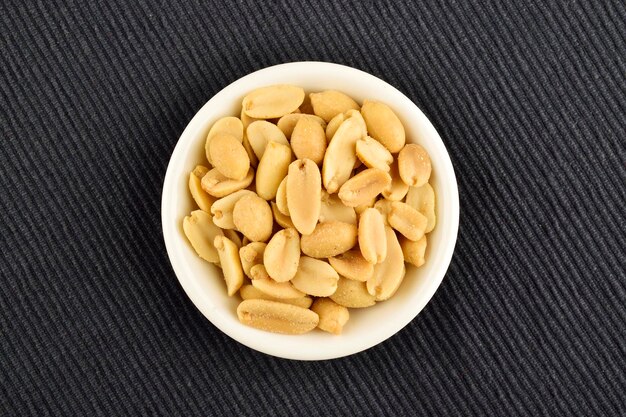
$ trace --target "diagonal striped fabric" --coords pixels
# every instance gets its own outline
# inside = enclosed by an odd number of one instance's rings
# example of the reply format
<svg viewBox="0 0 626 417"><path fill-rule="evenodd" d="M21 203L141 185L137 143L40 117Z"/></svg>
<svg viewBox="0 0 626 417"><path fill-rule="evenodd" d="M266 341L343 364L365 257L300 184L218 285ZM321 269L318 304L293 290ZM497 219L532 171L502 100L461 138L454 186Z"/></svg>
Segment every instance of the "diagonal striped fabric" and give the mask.
<svg viewBox="0 0 626 417"><path fill-rule="evenodd" d="M313 415L361 415L626 416L626 3L618 0L522 1L265 2L74 0L27 1L3 0L0 11L0 416L140 415ZM440 289L421 315L390 341L356 356L327 362L301 363L268 357L235 343L207 322L185 296L169 265L160 230L160 190L169 156L186 123L211 96L235 79L264 66L299 60L333 61L369 71L398 87L421 107L443 136L458 174L461 202L461 226L455 257Z"/></svg>

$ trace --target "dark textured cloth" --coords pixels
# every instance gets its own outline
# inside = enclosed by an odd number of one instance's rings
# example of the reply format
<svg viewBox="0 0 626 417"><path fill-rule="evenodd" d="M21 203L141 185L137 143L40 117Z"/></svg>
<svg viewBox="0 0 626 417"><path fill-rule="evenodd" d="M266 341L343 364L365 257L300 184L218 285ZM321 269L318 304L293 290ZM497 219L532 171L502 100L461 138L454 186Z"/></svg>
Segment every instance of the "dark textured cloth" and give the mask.
<svg viewBox="0 0 626 417"><path fill-rule="evenodd" d="M626 285L625 266L626 218L626 3L620 0L530 1L318 2L180 2L54 0L47 2L4 0L0 5L0 211L0 415L7 415L432 415L626 415ZM301 60L332 61L363 69L395 85L419 105L440 132L453 160L460 187L461 221L456 252L444 282L425 310L395 337L363 353L334 361L304 362L281 360L252 351L222 334L199 313L181 289L167 259L160 225L160 193L168 160L178 138L191 117L217 91L247 73L273 64Z"/></svg>

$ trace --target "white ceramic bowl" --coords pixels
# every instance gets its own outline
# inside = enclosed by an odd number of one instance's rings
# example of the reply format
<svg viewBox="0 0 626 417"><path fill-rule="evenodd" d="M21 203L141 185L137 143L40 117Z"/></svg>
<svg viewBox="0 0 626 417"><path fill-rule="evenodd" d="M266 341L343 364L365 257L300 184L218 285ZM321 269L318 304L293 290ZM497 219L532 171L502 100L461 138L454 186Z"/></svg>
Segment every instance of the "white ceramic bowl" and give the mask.
<svg viewBox="0 0 626 417"><path fill-rule="evenodd" d="M251 348L278 357L303 360L320 360L342 357L365 350L389 338L415 318L431 298L439 286L450 263L457 236L459 216L458 188L452 164L442 140L426 116L400 91L377 77L356 69L336 64L317 62L296 62L265 68L239 79L223 89L207 102L192 119L182 134L175 148L168 166L164 182L162 198L162 224L165 243L172 266L183 288L196 307L219 329L234 339ZM199 163L204 161L204 142L210 126L219 118L229 115L239 115L242 98L253 89L268 85L285 83L301 86L307 91L334 89L344 92L360 102L367 98L379 100L389 105L404 123L408 142L420 143L429 153L432 161L433 173L430 181L436 193L437 226L429 235L425 264L420 268L409 267L402 285L393 297L370 308L350 310L350 319L339 337L318 330L302 335L292 336L269 333L245 326L239 322L236 313L239 297L227 297L224 281L218 268L204 261L197 256L182 231L182 221L195 207L187 186L189 172Z"/></svg>

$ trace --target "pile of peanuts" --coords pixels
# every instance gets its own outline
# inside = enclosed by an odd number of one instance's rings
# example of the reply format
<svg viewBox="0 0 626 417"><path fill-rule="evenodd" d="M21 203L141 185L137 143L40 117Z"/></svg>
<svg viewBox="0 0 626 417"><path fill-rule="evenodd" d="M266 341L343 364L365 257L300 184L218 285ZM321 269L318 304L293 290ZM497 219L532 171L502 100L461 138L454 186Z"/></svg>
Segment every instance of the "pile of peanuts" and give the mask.
<svg viewBox="0 0 626 417"><path fill-rule="evenodd" d="M248 326L284 334L303 334L316 328L339 335L349 318L348 308L369 307L394 295L405 275L405 261L418 267L425 262L426 236L435 226L435 193L430 184L431 162L428 153L418 144L406 144L404 126L390 107L378 101L365 100L362 106L345 94L332 90L306 94L302 88L290 85L273 85L254 90L243 99L240 117L225 117L215 122L208 133L205 149L209 167L199 164L189 175L189 190L199 208L183 219L183 231L198 255L222 269L229 297L239 295L243 300L236 309L239 320Z"/></svg>

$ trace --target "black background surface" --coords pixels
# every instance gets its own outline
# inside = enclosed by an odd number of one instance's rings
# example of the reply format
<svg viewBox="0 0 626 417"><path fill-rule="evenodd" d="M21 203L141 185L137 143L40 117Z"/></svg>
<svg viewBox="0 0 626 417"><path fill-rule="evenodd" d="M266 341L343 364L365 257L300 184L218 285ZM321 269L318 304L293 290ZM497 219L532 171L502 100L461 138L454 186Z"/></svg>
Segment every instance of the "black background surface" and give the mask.
<svg viewBox="0 0 626 417"><path fill-rule="evenodd" d="M626 278L625 274L626 126L626 4L622 1L578 1L268 2L229 2L71 1L28 2L5 0L0 4L0 248L0 414L5 415L423 415L626 415ZM215 92L247 73L273 64L303 60L331 61L363 69L393 84L417 103L444 137L459 179L462 220L454 259L440 289L419 317L388 341L354 357L308 364L272 358L239 345L212 326L186 298L169 265L161 235L160 193L169 155L188 121Z"/></svg>

